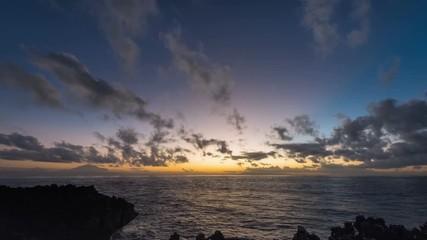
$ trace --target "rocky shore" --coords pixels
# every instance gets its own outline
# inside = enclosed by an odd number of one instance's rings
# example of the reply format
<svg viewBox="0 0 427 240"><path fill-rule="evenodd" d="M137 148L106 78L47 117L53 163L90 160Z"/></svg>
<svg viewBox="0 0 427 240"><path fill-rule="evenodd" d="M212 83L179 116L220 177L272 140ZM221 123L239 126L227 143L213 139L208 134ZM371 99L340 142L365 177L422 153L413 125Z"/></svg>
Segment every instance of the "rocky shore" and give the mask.
<svg viewBox="0 0 427 240"><path fill-rule="evenodd" d="M13 188L6 186L0 186L0 239L15 240L25 240L29 239L44 240L73 240L77 239L86 240L102 240L109 239L112 234L135 218L137 214L134 210L134 205L121 198L111 197L98 193L93 186L78 187L71 185L61 186L52 185L48 186L39 186L27 188Z"/></svg>
<svg viewBox="0 0 427 240"><path fill-rule="evenodd" d="M333 227L331 229L331 234L328 240L427 240L427 222L420 226L419 228L407 229L402 225L386 225L384 219L370 217L366 218L363 216L357 216L354 222L346 222L343 227L339 226ZM210 236L206 236L202 233L196 236L195 240L254 240L252 239L233 237L226 237L219 231L217 231ZM298 226L297 231L291 240L321 240L315 233L309 233L303 226ZM179 233L174 233L169 240L179 240L180 238Z"/></svg>

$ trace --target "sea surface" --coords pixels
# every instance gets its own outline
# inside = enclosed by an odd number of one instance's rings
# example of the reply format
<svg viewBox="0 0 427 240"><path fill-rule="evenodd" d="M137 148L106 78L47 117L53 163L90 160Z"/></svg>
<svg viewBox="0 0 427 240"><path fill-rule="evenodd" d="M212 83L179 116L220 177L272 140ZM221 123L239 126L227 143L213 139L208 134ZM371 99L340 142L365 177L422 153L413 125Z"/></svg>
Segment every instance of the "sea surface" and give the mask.
<svg viewBox="0 0 427 240"><path fill-rule="evenodd" d="M112 239L168 239L171 234L176 231L185 239L193 239L200 232L210 235L216 230L221 230L226 237L236 236L257 239L291 239L298 225L302 225L310 232L314 232L325 240L329 235L331 226L341 225L346 221L350 221L360 214L367 216L383 217L387 224L402 224L409 228L416 227L427 221L427 177L307 177L285 176L149 176L141 177L22 178L14 179L0 178L0 184L15 186L28 186L54 184L93 185L103 194L123 197L134 204L138 213L138 217L116 234Z"/></svg>

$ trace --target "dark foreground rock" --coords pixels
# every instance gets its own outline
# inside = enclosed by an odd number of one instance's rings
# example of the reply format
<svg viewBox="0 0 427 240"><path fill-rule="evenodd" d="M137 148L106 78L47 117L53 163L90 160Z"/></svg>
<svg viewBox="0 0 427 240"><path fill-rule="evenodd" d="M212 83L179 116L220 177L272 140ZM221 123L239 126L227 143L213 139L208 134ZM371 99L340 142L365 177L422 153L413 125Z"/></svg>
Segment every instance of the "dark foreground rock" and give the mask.
<svg viewBox="0 0 427 240"><path fill-rule="evenodd" d="M73 240L77 239L88 240L103 240L108 239L114 232L128 223L135 218L137 214L134 210L134 205L121 198L111 197L98 193L93 186L83 187L77 187L72 185L62 186L50 185L52 186L39 186L28 188L13 188L5 186L0 186L0 239L11 240Z"/></svg>
<svg viewBox="0 0 427 240"><path fill-rule="evenodd" d="M331 235L327 240L427 240L427 222L420 226L420 228L407 229L402 225L386 225L384 219L380 218L374 218L370 217L366 218L363 216L357 216L354 222L346 222L343 227L338 226L331 228ZM298 226L297 231L291 240L321 240L316 234L307 232L305 228L301 226ZM220 231L216 231L212 236L207 237L202 233L196 236L195 240L248 240L250 239L236 237L230 238L225 237ZM179 240L180 238L179 234L175 233L168 240Z"/></svg>
<svg viewBox="0 0 427 240"><path fill-rule="evenodd" d="M344 227L335 227L331 228L331 235L328 240L365 240L369 239L382 240L427 240L427 222L420 226L420 228L407 229L402 225L391 225L387 226L384 219L380 218L376 218L370 217L366 218L363 216L357 216L354 223L351 222L345 223Z"/></svg>

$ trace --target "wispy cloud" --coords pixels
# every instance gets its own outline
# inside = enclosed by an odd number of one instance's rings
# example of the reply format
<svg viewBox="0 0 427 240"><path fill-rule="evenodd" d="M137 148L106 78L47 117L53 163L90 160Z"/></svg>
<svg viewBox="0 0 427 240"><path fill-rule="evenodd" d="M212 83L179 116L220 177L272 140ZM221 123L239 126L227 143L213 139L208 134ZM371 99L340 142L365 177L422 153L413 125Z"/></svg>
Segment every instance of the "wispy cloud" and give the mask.
<svg viewBox="0 0 427 240"><path fill-rule="evenodd" d="M368 40L371 29L370 23L371 5L370 0L354 0L351 5L351 11L349 15L355 26L347 33L343 33L340 19L338 17L339 13L337 11L339 8L340 0L301 0L303 7L303 15L302 22L304 27L311 31L314 38L316 51L323 56L330 55L343 41L343 35L348 46L355 47L365 44ZM342 1L346 3L350 1Z"/></svg>
<svg viewBox="0 0 427 240"><path fill-rule="evenodd" d="M281 140L286 141L290 141L294 138L290 134L287 127L283 126L273 126L272 129L274 136L273 134L273 138L276 137L277 137Z"/></svg>
<svg viewBox="0 0 427 240"><path fill-rule="evenodd" d="M117 56L118 56L127 70L132 70L138 57L140 54L140 49L138 41L143 35L147 28L149 18L157 14L158 12L156 0L96 0L89 2L90 9L96 18L99 26L105 35Z"/></svg>
<svg viewBox="0 0 427 240"><path fill-rule="evenodd" d="M210 138L206 138L200 133L196 133L190 132L186 130L183 128L181 128L178 133L181 139L188 143L189 143L197 150L203 151L202 152L204 156L211 154L206 153L206 149L211 146L215 146L217 152L222 154L231 155L232 151L229 148L227 141L218 139Z"/></svg>
<svg viewBox="0 0 427 240"><path fill-rule="evenodd" d="M385 83L389 83L393 81L396 77L400 71L401 63L401 59L398 57L393 57L391 60L391 64L387 67L389 68L380 67L379 71L378 72L378 77Z"/></svg>
<svg viewBox="0 0 427 240"><path fill-rule="evenodd" d="M230 77L230 69L225 66L218 66L212 63L208 58L201 50L195 51L185 45L182 39L180 28L177 28L172 31L165 33L163 37L166 47L172 53L174 67L185 74L189 82L193 89L205 92L209 94L211 99L218 104L225 105L229 104L231 97L231 91L232 81Z"/></svg>
<svg viewBox="0 0 427 240"><path fill-rule="evenodd" d="M46 54L40 53L34 50L29 50L34 63L39 67L52 73L57 80L71 89L70 94L76 102L80 102L83 106L88 106L113 113L116 117L121 118L125 116L130 116L142 121L147 121L155 128L173 128L173 121L170 119L163 119L161 116L146 110L148 102L131 91L121 87L114 86L104 80L94 77L84 65L73 55L69 53L65 53L51 52Z"/></svg>
<svg viewBox="0 0 427 240"><path fill-rule="evenodd" d="M232 126L241 134L244 128L246 128L245 123L246 120L244 116L241 115L237 109L233 109L232 114L231 112L228 116L227 114L227 123Z"/></svg>
<svg viewBox="0 0 427 240"><path fill-rule="evenodd" d="M347 35L347 43L352 47L356 47L363 44L367 42L369 36L370 30L370 17L371 7L370 0L353 0L353 9L350 15L351 15L352 20L359 26L350 31Z"/></svg>
<svg viewBox="0 0 427 240"><path fill-rule="evenodd" d="M34 102L39 105L44 105L49 107L58 108L63 108L63 104L60 98L60 94L49 82L44 76L40 74L30 73L26 70L15 64L8 63L0 64L0 83L16 88L22 89L29 92L34 98Z"/></svg>
<svg viewBox="0 0 427 240"><path fill-rule="evenodd" d="M285 119L285 125L276 125L271 128L273 134L272 138L274 139L277 138L283 141L290 141L294 139L295 135L305 135L310 136L314 138L317 138L319 134L317 128L316 123L310 119L309 115L302 114L304 115L298 115L293 118L289 118Z"/></svg>
<svg viewBox="0 0 427 240"><path fill-rule="evenodd" d="M330 54L337 45L340 37L338 32L337 25L333 20L333 17L339 0L301 0L303 7L303 23L306 28L312 32L316 44L315 49L324 56Z"/></svg>

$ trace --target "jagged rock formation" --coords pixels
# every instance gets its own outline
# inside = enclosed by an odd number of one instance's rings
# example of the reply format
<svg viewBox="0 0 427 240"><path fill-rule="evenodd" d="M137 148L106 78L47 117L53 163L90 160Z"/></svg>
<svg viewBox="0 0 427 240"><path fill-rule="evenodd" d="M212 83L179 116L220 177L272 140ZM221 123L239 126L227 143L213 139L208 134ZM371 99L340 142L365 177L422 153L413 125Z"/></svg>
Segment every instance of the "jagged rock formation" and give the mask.
<svg viewBox="0 0 427 240"><path fill-rule="evenodd" d="M316 235L313 233L314 234L309 234L305 229L304 227L300 226L298 226L297 231L298 232L294 235L293 240L320 240L320 238Z"/></svg>
<svg viewBox="0 0 427 240"><path fill-rule="evenodd" d="M376 218L370 217L366 218L363 216L357 216L354 223L349 222L344 224L344 228L340 227L333 227L331 230L331 235L328 240L364 240L368 239L381 240L427 240L427 221L424 225L420 226L420 229L414 228L411 230L406 229L403 225L386 225L384 219L380 218Z"/></svg>
<svg viewBox="0 0 427 240"><path fill-rule="evenodd" d="M363 216L357 216L355 222L346 222L343 227L331 227L331 236L327 239L332 240L427 240L427 222L420 226L420 229L414 228L411 230L406 229L403 225L385 225L384 219L380 218L374 218L370 217L366 218ZM321 240L317 235L308 233L304 227L298 225L297 231L292 240ZM203 232L196 236L196 240L249 240L251 239L239 238L226 238L220 231L216 231L214 234L206 238ZM170 240L179 240L180 236L175 232L170 238Z"/></svg>
<svg viewBox="0 0 427 240"><path fill-rule="evenodd" d="M49 186L39 186L28 188L13 188L5 186L0 186L0 239L15 240L25 240L29 239L46 240L73 240L77 239L88 240L103 240L108 239L114 232L128 223L135 218L137 214L134 210L134 205L121 198L111 197L98 193L93 186L83 187L77 187L72 185L62 186L53 185Z"/></svg>

